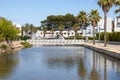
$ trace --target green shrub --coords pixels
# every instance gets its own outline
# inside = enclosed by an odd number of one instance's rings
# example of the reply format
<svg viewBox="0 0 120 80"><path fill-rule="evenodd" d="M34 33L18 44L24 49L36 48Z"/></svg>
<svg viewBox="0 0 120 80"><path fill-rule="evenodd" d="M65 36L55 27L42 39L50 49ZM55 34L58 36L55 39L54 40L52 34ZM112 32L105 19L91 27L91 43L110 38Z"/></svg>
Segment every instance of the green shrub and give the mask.
<svg viewBox="0 0 120 80"><path fill-rule="evenodd" d="M21 42L22 45L26 48L32 47L32 45L30 43L26 42Z"/></svg>
<svg viewBox="0 0 120 80"><path fill-rule="evenodd" d="M76 37L76 39L83 39L83 37L78 35L74 37Z"/></svg>
<svg viewBox="0 0 120 80"><path fill-rule="evenodd" d="M31 37L27 36L21 36L20 38L21 40L25 40L25 41L29 39L31 39Z"/></svg>
<svg viewBox="0 0 120 80"><path fill-rule="evenodd" d="M5 50L9 47L5 44L2 44L0 47L1 49Z"/></svg>
<svg viewBox="0 0 120 80"><path fill-rule="evenodd" d="M106 33L107 37L107 41L116 41L120 42L120 32L108 32ZM100 35L100 40L104 40L104 32L101 32ZM96 36L97 40L99 37L99 33L97 33Z"/></svg>
<svg viewBox="0 0 120 80"><path fill-rule="evenodd" d="M93 40L93 37L88 37L89 40Z"/></svg>

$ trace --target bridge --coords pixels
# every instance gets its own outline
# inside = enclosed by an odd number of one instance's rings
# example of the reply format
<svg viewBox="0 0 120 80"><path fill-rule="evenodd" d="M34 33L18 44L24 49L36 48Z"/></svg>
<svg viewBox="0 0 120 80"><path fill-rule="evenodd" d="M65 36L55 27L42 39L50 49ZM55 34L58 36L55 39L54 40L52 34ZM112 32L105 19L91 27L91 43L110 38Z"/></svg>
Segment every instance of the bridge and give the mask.
<svg viewBox="0 0 120 80"><path fill-rule="evenodd" d="M84 40L71 40L57 39L38 39L40 40L36 39L31 39L26 41L28 42L34 46L51 46L64 45L80 45L84 44Z"/></svg>

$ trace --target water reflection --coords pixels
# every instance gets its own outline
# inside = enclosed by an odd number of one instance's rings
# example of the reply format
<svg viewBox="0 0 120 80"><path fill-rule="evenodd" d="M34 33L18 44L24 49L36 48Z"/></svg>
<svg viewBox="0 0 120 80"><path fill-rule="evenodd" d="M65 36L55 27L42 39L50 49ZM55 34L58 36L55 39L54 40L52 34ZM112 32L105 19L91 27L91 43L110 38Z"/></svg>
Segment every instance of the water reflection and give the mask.
<svg viewBox="0 0 120 80"><path fill-rule="evenodd" d="M4 54L0 55L0 79L4 78L2 79L7 78L10 76L11 76L12 72L16 69L15 68L19 61L18 58L15 58L15 55L9 54Z"/></svg>
<svg viewBox="0 0 120 80"><path fill-rule="evenodd" d="M9 78L6 80L120 80L120 61L102 54L103 53L98 53L89 49L81 47L39 47L37 48L33 48L21 50L22 51L17 54L7 55L1 55L0 58L0 79L5 78Z"/></svg>
<svg viewBox="0 0 120 80"><path fill-rule="evenodd" d="M100 75L96 68L96 66L97 58L95 57L97 57L94 51L93 52L93 61L92 68L90 74L90 80L101 80L100 77Z"/></svg>

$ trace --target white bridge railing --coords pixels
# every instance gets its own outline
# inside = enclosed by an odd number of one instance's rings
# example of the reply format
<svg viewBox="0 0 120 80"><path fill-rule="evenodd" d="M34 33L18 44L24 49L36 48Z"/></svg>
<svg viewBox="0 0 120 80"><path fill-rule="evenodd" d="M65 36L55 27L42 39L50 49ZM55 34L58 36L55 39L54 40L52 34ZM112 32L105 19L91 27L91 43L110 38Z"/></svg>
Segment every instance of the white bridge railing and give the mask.
<svg viewBox="0 0 120 80"><path fill-rule="evenodd" d="M26 41L28 42L34 46L38 46L49 45L80 45L84 44L84 40L71 40L57 39L49 39L47 40L43 39L39 40L35 39L37 40L33 39L28 40Z"/></svg>

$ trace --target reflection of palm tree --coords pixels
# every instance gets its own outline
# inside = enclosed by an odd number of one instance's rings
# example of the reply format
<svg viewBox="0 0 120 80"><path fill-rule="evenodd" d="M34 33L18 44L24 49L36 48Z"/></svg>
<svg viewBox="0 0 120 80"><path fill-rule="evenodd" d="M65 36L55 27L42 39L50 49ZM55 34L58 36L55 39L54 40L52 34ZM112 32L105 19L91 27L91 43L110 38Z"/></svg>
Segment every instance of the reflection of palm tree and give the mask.
<svg viewBox="0 0 120 80"><path fill-rule="evenodd" d="M96 58L95 60L95 54L93 50L93 67L90 74L90 80L100 80L100 73L99 75L97 71L96 70L96 66L95 68L96 63L95 65Z"/></svg>
<svg viewBox="0 0 120 80"><path fill-rule="evenodd" d="M106 56L104 59L104 80L107 80L107 76L106 69Z"/></svg>
<svg viewBox="0 0 120 80"><path fill-rule="evenodd" d="M18 62L19 61L13 58L10 58L11 55L0 55L0 78L4 78L9 76L12 72L12 71L15 67ZM8 59L8 57L9 57L9 58Z"/></svg>
<svg viewBox="0 0 120 80"><path fill-rule="evenodd" d="M80 59L79 67L78 68L78 72L79 76L83 79L85 78L87 72L84 64L83 59Z"/></svg>

